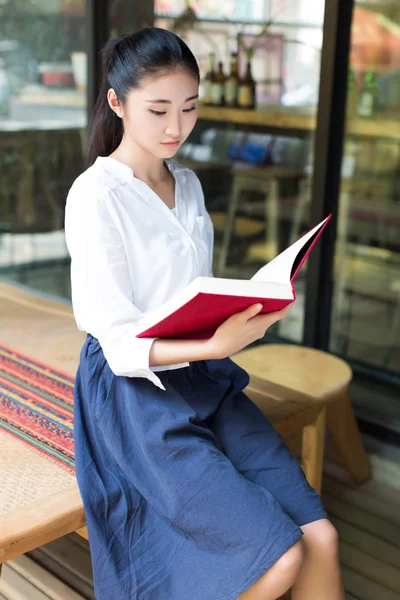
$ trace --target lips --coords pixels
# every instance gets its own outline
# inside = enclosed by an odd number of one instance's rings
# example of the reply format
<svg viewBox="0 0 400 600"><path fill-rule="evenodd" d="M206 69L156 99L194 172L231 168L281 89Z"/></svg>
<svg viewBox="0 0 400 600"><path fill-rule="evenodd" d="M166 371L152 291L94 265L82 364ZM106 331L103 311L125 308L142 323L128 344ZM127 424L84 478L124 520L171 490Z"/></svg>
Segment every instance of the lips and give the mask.
<svg viewBox="0 0 400 600"><path fill-rule="evenodd" d="M175 146L179 145L180 141L177 141L173 142L168 142L162 143L163 145L170 146Z"/></svg>

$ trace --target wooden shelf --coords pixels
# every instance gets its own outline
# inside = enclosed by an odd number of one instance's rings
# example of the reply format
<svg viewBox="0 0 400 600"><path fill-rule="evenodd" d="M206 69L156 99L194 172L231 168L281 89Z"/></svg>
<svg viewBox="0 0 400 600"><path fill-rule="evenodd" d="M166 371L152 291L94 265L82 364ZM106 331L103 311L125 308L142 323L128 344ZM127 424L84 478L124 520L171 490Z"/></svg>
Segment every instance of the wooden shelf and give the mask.
<svg viewBox="0 0 400 600"><path fill-rule="evenodd" d="M282 107L273 107L269 110L252 110L199 105L199 118L205 120L223 121L238 124L262 126L268 128L288 129L302 131L314 131L316 126L316 116L314 111L303 109L286 109ZM352 135L377 138L378 137L394 139L400 141L400 120L378 118L374 119L352 119L348 121L346 131L347 135Z"/></svg>
<svg viewBox="0 0 400 600"><path fill-rule="evenodd" d="M253 110L199 105L199 118L210 120L230 122L239 124L254 125L278 128L296 129L300 131L310 131L315 129L315 113L310 111L305 111L285 110L278 107L267 110Z"/></svg>
<svg viewBox="0 0 400 600"><path fill-rule="evenodd" d="M346 129L346 135L350 134L358 136L375 138L379 137L397 140L400 144L400 114L398 120L391 120L382 118L372 119L352 119L348 121Z"/></svg>

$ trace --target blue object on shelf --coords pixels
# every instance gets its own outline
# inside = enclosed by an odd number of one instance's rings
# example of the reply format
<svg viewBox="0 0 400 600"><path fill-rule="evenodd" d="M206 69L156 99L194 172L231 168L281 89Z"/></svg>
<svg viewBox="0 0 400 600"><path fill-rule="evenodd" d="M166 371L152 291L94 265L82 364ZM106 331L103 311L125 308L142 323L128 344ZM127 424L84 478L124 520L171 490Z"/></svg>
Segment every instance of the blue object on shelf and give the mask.
<svg viewBox="0 0 400 600"><path fill-rule="evenodd" d="M234 143L230 146L228 154L229 158L243 161L258 165L267 164L271 164L272 160L270 149L267 147L248 142L242 143Z"/></svg>

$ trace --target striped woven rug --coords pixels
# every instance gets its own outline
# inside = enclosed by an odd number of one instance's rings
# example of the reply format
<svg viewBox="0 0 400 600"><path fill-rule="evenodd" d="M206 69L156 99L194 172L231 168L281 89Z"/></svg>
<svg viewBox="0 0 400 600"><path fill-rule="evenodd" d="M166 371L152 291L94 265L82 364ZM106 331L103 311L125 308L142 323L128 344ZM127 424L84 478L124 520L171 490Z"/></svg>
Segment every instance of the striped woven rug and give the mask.
<svg viewBox="0 0 400 600"><path fill-rule="evenodd" d="M73 416L73 399L74 377L24 355L8 347L0 345L0 430L4 432L74 475Z"/></svg>

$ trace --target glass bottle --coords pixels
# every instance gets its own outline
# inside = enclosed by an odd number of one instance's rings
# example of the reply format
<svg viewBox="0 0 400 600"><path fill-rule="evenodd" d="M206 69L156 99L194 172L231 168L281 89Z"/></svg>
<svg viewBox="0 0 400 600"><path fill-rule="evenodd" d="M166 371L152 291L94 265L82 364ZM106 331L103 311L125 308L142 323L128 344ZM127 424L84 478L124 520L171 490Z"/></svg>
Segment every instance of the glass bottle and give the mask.
<svg viewBox="0 0 400 600"><path fill-rule="evenodd" d="M203 88L203 96L202 100L205 105L212 105L212 89L215 77L214 68L215 56L213 52L208 55L208 65L206 74L204 79Z"/></svg>
<svg viewBox="0 0 400 600"><path fill-rule="evenodd" d="M256 105L256 84L253 78L251 68L251 62L247 60L247 65L245 74L243 78L242 77L239 84L238 99L238 106L242 108L254 109Z"/></svg>
<svg viewBox="0 0 400 600"><path fill-rule="evenodd" d="M237 106L238 96L239 81L238 68L238 56L237 52L231 52L231 64L230 73L225 82L225 92L224 90L225 104L228 106L234 107Z"/></svg>
<svg viewBox="0 0 400 600"><path fill-rule="evenodd" d="M218 70L215 75L214 80L212 86L212 105L220 106L224 104L224 97L225 75L223 69L223 63L218 61Z"/></svg>
<svg viewBox="0 0 400 600"><path fill-rule="evenodd" d="M375 74L372 70L369 70L367 74L364 79L363 86L360 92L358 104L358 115L362 117L371 117L375 116L377 110L378 102L378 85Z"/></svg>

